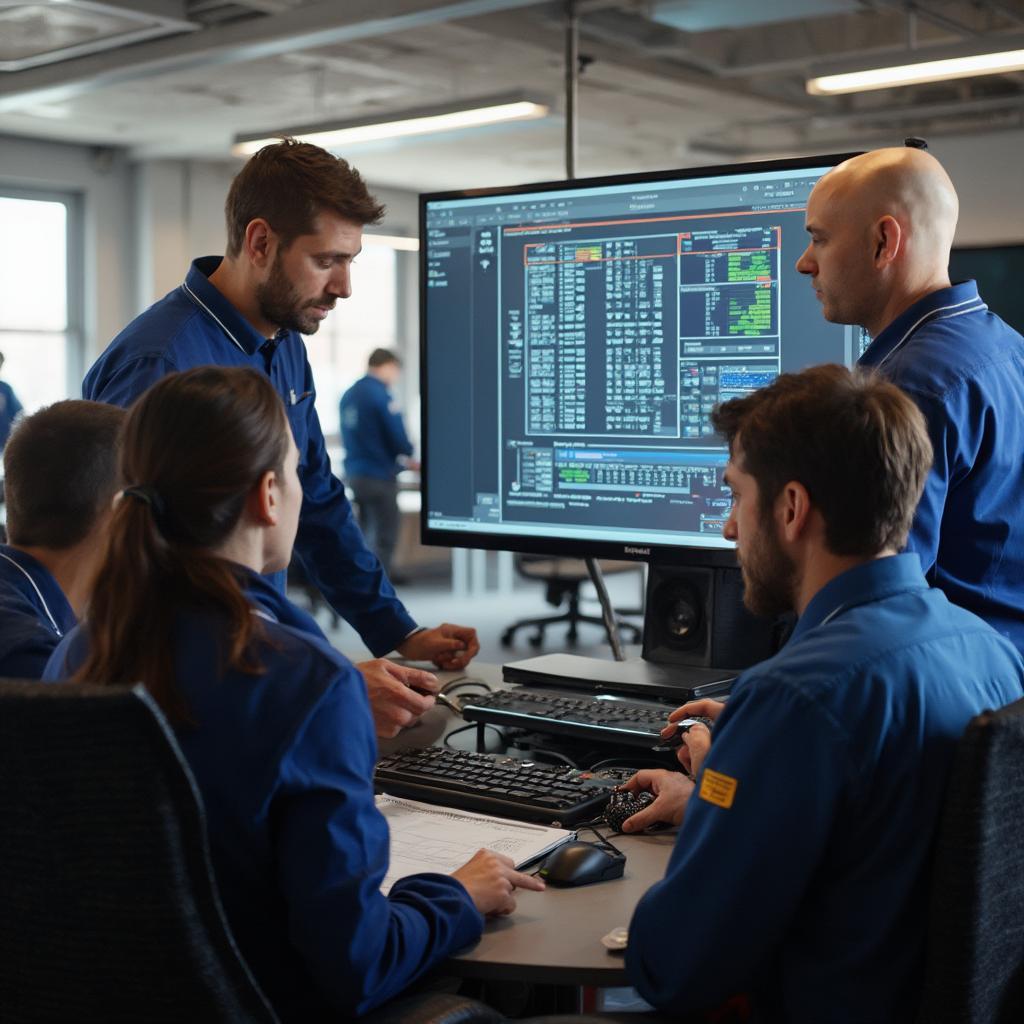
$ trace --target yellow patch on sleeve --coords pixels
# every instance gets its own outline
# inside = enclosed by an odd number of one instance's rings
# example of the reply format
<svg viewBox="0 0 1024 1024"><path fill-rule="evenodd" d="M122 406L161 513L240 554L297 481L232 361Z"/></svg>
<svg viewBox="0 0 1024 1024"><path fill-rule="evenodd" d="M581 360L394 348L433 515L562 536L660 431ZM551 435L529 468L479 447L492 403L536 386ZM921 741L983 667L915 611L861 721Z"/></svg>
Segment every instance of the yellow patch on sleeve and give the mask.
<svg viewBox="0 0 1024 1024"><path fill-rule="evenodd" d="M732 806L738 785L738 780L729 776L706 768L703 773L699 794L700 798L720 807L728 809Z"/></svg>

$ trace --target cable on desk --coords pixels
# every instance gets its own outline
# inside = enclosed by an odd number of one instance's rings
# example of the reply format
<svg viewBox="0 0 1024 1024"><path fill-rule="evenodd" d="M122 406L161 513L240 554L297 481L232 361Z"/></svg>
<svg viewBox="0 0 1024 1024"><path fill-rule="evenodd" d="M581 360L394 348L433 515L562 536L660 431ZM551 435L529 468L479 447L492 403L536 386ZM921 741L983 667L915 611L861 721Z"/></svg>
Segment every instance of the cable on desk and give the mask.
<svg viewBox="0 0 1024 1024"><path fill-rule="evenodd" d="M647 767L660 768L666 768L665 761L649 757L620 756L601 760L587 767L586 771L596 771L604 767L621 767L637 771Z"/></svg>
<svg viewBox="0 0 1024 1024"><path fill-rule="evenodd" d="M441 687L440 692L444 694L448 694L452 691L469 685L482 687L483 692L492 692L492 687L483 680L474 678L467 676L461 676L449 681Z"/></svg>
<svg viewBox="0 0 1024 1024"><path fill-rule="evenodd" d="M474 722L454 730L446 734L443 739L443 744L450 749L458 749L451 746L450 739L457 735L472 729L477 729L481 724L485 728L491 729L497 733L504 743L505 738L503 733L498 727L488 724Z"/></svg>
<svg viewBox="0 0 1024 1024"><path fill-rule="evenodd" d="M625 860L625 854L600 832L597 827L589 823L575 826L577 834L582 830L590 831L596 836L598 841L596 845L609 848L617 855Z"/></svg>
<svg viewBox="0 0 1024 1024"><path fill-rule="evenodd" d="M545 748L537 748L531 747L528 752L532 758L538 755L544 755L555 759L566 764L573 769L579 770L579 764L568 757L556 751Z"/></svg>
<svg viewBox="0 0 1024 1024"><path fill-rule="evenodd" d="M585 822L580 823L575 826L575 830L584 829L591 829L595 827L606 826L606 823L602 815Z"/></svg>

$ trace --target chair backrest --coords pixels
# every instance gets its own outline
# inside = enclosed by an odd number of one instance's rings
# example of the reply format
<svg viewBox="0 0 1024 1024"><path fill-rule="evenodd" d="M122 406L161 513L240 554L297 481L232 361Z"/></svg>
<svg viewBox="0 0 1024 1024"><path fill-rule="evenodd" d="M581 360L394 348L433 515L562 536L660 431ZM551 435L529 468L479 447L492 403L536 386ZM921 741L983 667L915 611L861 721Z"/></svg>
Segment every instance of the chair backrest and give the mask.
<svg viewBox="0 0 1024 1024"><path fill-rule="evenodd" d="M1024 1021L1024 703L1023 699L998 711L983 713L971 721L956 751L938 832L934 854L926 962L926 979L920 1024L1005 1024Z"/></svg>
<svg viewBox="0 0 1024 1024"><path fill-rule="evenodd" d="M272 1024L278 1020L237 949L219 901L210 864L203 810L195 782L159 709L142 687L97 687L0 681L0 1016L6 1024L69 1020L79 1024L199 1021Z"/></svg>

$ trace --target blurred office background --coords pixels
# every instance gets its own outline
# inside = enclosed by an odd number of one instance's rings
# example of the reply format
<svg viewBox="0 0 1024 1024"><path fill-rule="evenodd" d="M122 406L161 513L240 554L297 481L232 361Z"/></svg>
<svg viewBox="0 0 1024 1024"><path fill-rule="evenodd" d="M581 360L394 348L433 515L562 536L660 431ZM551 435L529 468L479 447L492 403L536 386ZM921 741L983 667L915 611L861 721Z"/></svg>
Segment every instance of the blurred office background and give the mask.
<svg viewBox="0 0 1024 1024"><path fill-rule="evenodd" d="M7 358L2 372L28 411L78 392L82 374L118 331L148 304L179 284L192 257L224 251L223 199L242 158L231 153L236 138L268 135L316 122L384 122L418 106L463 108L487 97L542 96L548 113L532 119L340 146L389 207L385 222L371 229L354 270L354 292L308 341L321 421L339 469L338 400L378 345L397 349L406 367L397 391L414 443L419 438L417 193L564 178L563 53L564 4L503 0L462 4L431 0L155 0L147 4L68 2L0 4L0 349ZM743 0L580 0L579 176L597 175L869 148L923 135L952 175L962 200L957 246L966 273L983 277L983 295L1009 319L1020 318L1024 207L1019 178L1024 142L1024 70L838 95L810 95L806 80L823 71L1018 49L1024 45L1024 3L1017 0L779 0L772 4ZM419 546L416 479L405 479L403 530L395 563L403 597L421 621L468 621L480 627L488 660L501 659L500 636L511 619L544 613L543 587L514 571L508 555L458 555ZM611 578L613 601L636 608L642 591L637 572ZM603 639L597 627L582 626L580 652L597 651ZM358 641L344 628L335 635L342 649L359 655ZM564 647L564 627L555 627L540 646ZM514 651L533 653L528 630L516 637Z"/></svg>

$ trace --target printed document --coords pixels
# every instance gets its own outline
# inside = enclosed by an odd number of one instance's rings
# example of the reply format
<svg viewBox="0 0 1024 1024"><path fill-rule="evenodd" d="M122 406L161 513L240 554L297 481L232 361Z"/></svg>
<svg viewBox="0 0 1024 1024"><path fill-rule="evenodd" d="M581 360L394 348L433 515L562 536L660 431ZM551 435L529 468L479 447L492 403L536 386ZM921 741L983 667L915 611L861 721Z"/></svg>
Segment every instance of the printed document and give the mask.
<svg viewBox="0 0 1024 1024"><path fill-rule="evenodd" d="M426 872L449 873L465 864L479 849L484 848L508 855L519 868L539 858L575 835L572 831L530 823L516 821L379 794L375 803L387 820L390 831L390 865L380 889L386 894L397 880L408 875Z"/></svg>

